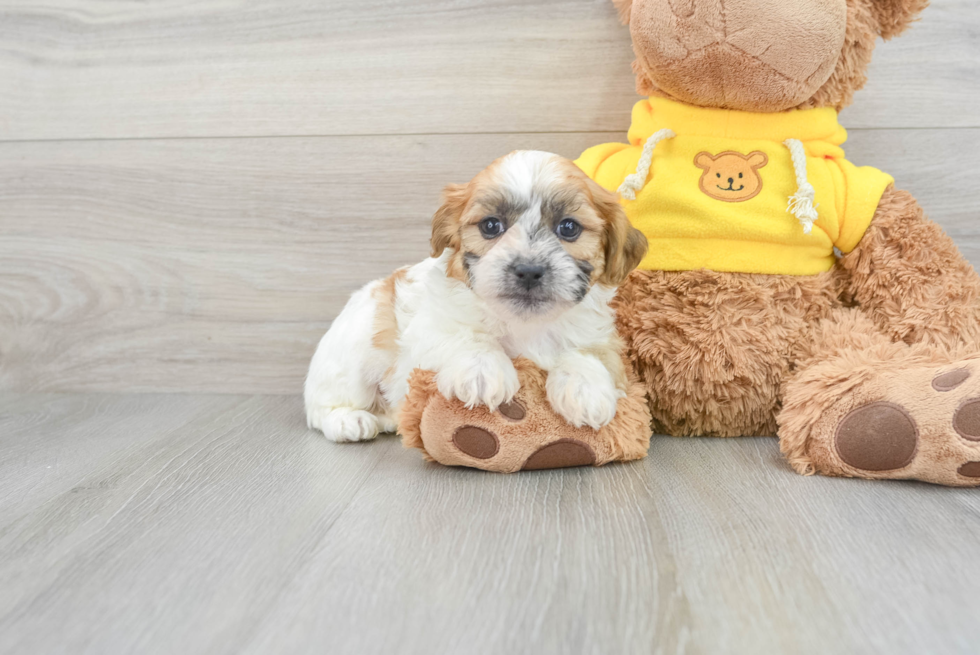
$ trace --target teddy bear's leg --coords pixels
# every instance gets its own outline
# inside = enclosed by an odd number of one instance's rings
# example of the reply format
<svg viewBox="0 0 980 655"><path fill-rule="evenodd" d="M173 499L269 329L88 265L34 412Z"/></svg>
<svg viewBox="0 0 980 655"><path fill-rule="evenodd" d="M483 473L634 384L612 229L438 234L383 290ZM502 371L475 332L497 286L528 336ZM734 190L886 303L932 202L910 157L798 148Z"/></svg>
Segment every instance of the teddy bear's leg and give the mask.
<svg viewBox="0 0 980 655"><path fill-rule="evenodd" d="M784 384L783 407L777 417L781 450L798 473L871 478L914 479L954 486L980 486L980 355L962 357L934 345L894 342L858 309L841 309L815 327L797 368Z"/></svg>
<svg viewBox="0 0 980 655"><path fill-rule="evenodd" d="M857 247L841 259L844 298L860 308L890 339L910 344L923 343L953 350L980 350L980 277L960 253L952 239L937 225L926 218L921 207L909 192L888 188L883 196L871 225Z"/></svg>
<svg viewBox="0 0 980 655"><path fill-rule="evenodd" d="M460 401L447 399L438 393L432 371L418 371L413 373L406 399L401 409L399 428L405 445L423 450L429 459L451 466L462 466L500 472L509 472L594 465L642 458L646 455L651 434L649 413L642 385L632 380L627 397L620 399L614 420L598 431L588 427L574 428L552 409L546 397L546 375L527 360L519 359L514 362L521 382L520 388L513 400L492 411L484 406L466 408Z"/></svg>
<svg viewBox="0 0 980 655"><path fill-rule="evenodd" d="M980 279L949 237L927 219L910 193L887 189L873 221L858 247L841 260L843 298L856 307L838 310L815 327L795 361L795 368L784 384L778 423L782 449L797 472L876 478L909 478L956 486L980 486Z"/></svg>
<svg viewBox="0 0 980 655"><path fill-rule="evenodd" d="M676 436L710 436L777 435L775 416L779 405L781 385L789 369L800 336L821 317L828 315L837 304L834 272L805 277L714 272L705 269L675 272L636 270L620 288L616 301L618 327L631 361L648 392L655 431Z"/></svg>

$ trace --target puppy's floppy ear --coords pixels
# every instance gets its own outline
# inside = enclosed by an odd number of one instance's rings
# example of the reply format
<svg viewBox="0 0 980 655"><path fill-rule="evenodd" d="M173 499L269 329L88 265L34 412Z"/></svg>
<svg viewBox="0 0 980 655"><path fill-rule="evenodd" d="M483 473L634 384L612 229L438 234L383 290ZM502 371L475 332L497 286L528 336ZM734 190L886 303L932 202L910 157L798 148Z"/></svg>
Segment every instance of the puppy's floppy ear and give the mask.
<svg viewBox="0 0 980 655"><path fill-rule="evenodd" d="M899 35L917 18L919 13L928 6L930 0L869 0L872 13L877 20L879 26L878 33L886 40Z"/></svg>
<svg viewBox="0 0 980 655"><path fill-rule="evenodd" d="M609 286L618 286L641 261L647 252L648 242L643 233L631 225L616 195L603 188L589 178L587 184L592 196L593 205L605 224L604 243L605 267L598 281Z"/></svg>
<svg viewBox="0 0 980 655"><path fill-rule="evenodd" d="M462 214L469 200L469 184L450 184L445 187L442 198L442 206L437 210L432 219L431 248L431 257L438 257L447 247L459 250L459 225Z"/></svg>
<svg viewBox="0 0 980 655"><path fill-rule="evenodd" d="M621 23L625 25L629 24L633 0L612 0L612 1L618 12Z"/></svg>

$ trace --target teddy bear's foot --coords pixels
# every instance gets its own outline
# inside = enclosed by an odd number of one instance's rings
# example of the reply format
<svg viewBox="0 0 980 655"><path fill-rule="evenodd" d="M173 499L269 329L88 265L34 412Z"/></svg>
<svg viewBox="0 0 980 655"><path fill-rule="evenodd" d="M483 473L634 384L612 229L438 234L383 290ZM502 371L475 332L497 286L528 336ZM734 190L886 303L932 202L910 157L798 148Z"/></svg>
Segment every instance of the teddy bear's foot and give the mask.
<svg viewBox="0 0 980 655"><path fill-rule="evenodd" d="M980 486L980 356L942 364L932 361L938 356L901 346L891 351L898 357L877 363L861 357L843 357L817 365L787 385L784 409L779 418L781 445L791 464L800 473L880 479L914 479L951 486Z"/></svg>
<svg viewBox="0 0 980 655"><path fill-rule="evenodd" d="M428 452L432 457L434 451L441 456L436 461L448 465L475 466L470 457L481 461L477 467L508 472L519 470L535 470L598 465L598 460L591 435L581 435L585 439L577 439L573 437L559 437L558 433L536 435L540 441L545 443L527 454L530 449L525 439L501 438L498 434L507 435L509 426L494 426L480 427L469 423L453 430L452 437L445 445L451 444L451 448L430 448ZM480 416L481 421L475 417L467 417L467 422L494 423L493 416ZM511 402L503 411L513 411L521 405Z"/></svg>
<svg viewBox="0 0 980 655"><path fill-rule="evenodd" d="M650 434L650 416L641 385L634 381L629 396L619 401L616 416L611 423L599 430L571 426L552 409L546 397L546 375L528 361L519 359L514 361L521 385L514 399L493 411L482 405L468 410L460 401L447 399L437 392L432 371L416 371L410 381L410 391L401 410L399 428L405 445L422 449L430 459L445 465L462 466L500 472L509 472L583 466L599 466L611 461L643 458L648 450Z"/></svg>

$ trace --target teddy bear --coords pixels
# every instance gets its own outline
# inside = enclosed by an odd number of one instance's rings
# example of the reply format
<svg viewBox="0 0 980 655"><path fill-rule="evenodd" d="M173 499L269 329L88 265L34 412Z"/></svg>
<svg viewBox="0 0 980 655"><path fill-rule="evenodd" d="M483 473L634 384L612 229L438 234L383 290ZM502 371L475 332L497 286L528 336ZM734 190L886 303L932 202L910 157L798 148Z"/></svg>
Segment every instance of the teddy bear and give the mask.
<svg viewBox="0 0 980 655"><path fill-rule="evenodd" d="M925 217L922 207L885 172L848 162L843 147L847 134L836 117L863 85L876 40L899 36L928 4L928 0L613 0L632 37L637 91L643 98L634 105L627 143L605 143L585 150L576 163L601 186L619 192L627 216L651 243L646 257L620 288L614 303L628 361L645 391L655 432L676 436L775 436L790 466L799 473L874 479L913 479L953 486L980 486L980 278L942 229ZM444 416L447 431L468 422L466 410Z"/></svg>
<svg viewBox="0 0 980 655"><path fill-rule="evenodd" d="M627 366L627 394L618 401L616 415L610 423L597 430L587 426L573 427L552 409L547 399L546 384L547 374L528 359L518 358L513 361L521 385L514 398L492 411L482 405L468 410L460 400L444 398L437 389L435 372L424 370L415 370L409 380L409 391L399 410L399 429L404 445L422 450L427 460L453 466L464 466L502 473L583 466L600 466L615 461L629 461L645 457L649 448L651 433L651 416L644 387Z"/></svg>

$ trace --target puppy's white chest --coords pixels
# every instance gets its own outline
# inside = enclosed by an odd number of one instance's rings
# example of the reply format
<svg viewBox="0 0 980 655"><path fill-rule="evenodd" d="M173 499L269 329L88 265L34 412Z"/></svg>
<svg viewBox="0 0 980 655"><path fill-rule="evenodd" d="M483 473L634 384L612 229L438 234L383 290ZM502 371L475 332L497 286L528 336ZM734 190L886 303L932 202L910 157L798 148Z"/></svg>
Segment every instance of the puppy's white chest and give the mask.
<svg viewBox="0 0 980 655"><path fill-rule="evenodd" d="M557 360L563 347L560 339L548 331L531 335L507 335L500 340L500 345L510 358L523 357L529 359L545 370L552 368Z"/></svg>

